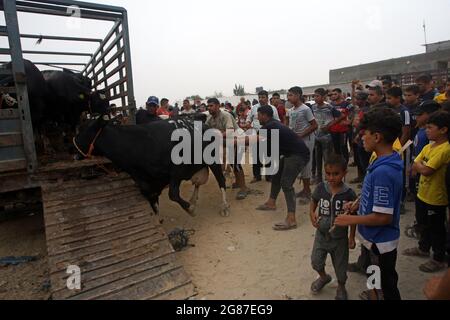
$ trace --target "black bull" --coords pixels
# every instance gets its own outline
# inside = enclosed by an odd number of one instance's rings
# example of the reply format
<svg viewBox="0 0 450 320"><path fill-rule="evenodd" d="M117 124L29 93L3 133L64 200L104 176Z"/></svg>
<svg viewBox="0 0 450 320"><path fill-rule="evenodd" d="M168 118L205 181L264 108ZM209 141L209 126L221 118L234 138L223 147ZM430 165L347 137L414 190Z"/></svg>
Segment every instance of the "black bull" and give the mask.
<svg viewBox="0 0 450 320"><path fill-rule="evenodd" d="M154 212L158 215L159 209L159 197L164 189L168 186L170 199L178 204L191 215L195 215L195 211L199 187L207 182L208 167L212 171L218 183L222 193L222 204L220 212L222 216L229 216L230 209L226 199L226 183L221 164L208 165L203 163L199 165L187 164L175 165L171 158L172 150L176 143L171 141L172 134L176 129L183 128L188 130L193 138L194 132L193 120L186 118L174 121L160 121L145 125L131 126L120 126L101 119L88 121L80 127L79 133L74 140L75 146L84 157L88 157L92 155L103 156L111 160L113 164L129 174L140 188L141 192L149 202ZM180 185L182 181L192 180L195 187L195 192L190 202L183 200L180 195ZM202 131L206 131L208 127L203 124ZM203 143L203 150L207 147L209 143Z"/></svg>
<svg viewBox="0 0 450 320"><path fill-rule="evenodd" d="M69 126L73 131L79 123L82 112L89 112L93 114L103 114L107 112L109 108L109 103L103 91L96 91L92 92L91 81L90 79L79 74L71 72L67 70L61 71L40 71L30 60L24 60L25 69L32 122L35 131L42 131L44 125L51 123L59 125L63 124ZM9 75L0 77L0 93L2 85L10 87L14 86L13 77ZM11 71L11 62L0 67ZM17 104L9 107L17 108ZM1 97L3 103L4 96Z"/></svg>

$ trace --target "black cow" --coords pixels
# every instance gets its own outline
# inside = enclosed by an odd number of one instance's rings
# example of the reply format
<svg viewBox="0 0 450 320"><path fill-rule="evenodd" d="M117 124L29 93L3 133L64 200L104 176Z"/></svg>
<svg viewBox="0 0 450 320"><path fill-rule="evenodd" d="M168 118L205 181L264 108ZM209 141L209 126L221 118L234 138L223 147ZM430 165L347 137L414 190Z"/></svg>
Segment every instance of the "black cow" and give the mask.
<svg viewBox="0 0 450 320"><path fill-rule="evenodd" d="M93 148L93 155L104 156L130 175L140 188L143 195L147 198L156 214L159 212L159 197L164 189L169 185L169 196L172 201L179 203L181 207L191 215L194 215L200 185L206 184L209 171L208 166L213 173L222 192L223 200L220 215L229 216L229 206L226 199L226 183L220 163L209 166L205 164L195 165L184 164L180 165L174 165L171 159L172 150L175 145L171 140L172 134L176 129L186 129L193 137L194 131L193 120L188 118L176 120L169 120L159 121L144 125L130 126L124 126L116 125L99 117L99 120L91 120L83 124L80 128L78 136L74 140L74 144L83 157L90 156L89 151L91 144ZM183 200L180 195L180 185L182 181L192 180L195 186L195 191L190 203ZM207 130L207 126L203 125L203 132ZM203 149L209 144L203 143Z"/></svg>
<svg viewBox="0 0 450 320"><path fill-rule="evenodd" d="M93 114L104 114L108 112L109 106L109 102L104 91L100 91L92 92L91 80L83 75L72 72L68 70L60 71L47 71L42 72L47 84L49 94L47 97L49 113L52 120L58 123L63 123L69 126L73 131L79 123L81 115L85 112Z"/></svg>
<svg viewBox="0 0 450 320"><path fill-rule="evenodd" d="M45 121L46 117L46 99L48 91L44 77L38 68L29 60L24 60L24 64L27 83L30 110L33 126L36 131L40 129ZM2 87L14 87L15 85L14 80L12 75L4 75L0 77L0 92ZM2 104L4 108L6 103L11 108L17 108L17 97L15 94L11 94L12 99L2 94ZM11 62L0 67L3 69L12 70Z"/></svg>

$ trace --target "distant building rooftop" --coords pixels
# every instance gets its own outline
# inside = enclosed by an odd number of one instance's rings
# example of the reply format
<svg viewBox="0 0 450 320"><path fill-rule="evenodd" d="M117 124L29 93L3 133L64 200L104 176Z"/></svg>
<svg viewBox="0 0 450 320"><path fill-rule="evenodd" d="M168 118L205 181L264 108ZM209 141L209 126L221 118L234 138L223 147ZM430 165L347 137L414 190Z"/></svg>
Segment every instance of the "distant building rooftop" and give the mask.
<svg viewBox="0 0 450 320"><path fill-rule="evenodd" d="M450 49L450 40L446 40L448 41L444 41L427 44L423 45L426 47L426 52L429 53L439 51L446 50Z"/></svg>

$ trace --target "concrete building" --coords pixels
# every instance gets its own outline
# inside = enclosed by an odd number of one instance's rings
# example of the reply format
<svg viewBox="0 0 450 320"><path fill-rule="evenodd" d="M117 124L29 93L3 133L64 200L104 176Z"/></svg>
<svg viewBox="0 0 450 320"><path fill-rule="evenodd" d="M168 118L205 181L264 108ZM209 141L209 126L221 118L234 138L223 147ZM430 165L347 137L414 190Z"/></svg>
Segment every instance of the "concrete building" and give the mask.
<svg viewBox="0 0 450 320"><path fill-rule="evenodd" d="M316 89L320 87L331 89L338 87L347 92L351 92L351 82L356 79L360 80L365 83L367 83L383 75L390 75L396 80L403 84L409 84L413 82L415 77L422 73L429 73L433 75L436 81L445 81L449 76L450 48L450 40L426 45L426 53L408 56L371 63L331 70L329 74L329 84L306 87L303 89L308 93L312 93Z"/></svg>

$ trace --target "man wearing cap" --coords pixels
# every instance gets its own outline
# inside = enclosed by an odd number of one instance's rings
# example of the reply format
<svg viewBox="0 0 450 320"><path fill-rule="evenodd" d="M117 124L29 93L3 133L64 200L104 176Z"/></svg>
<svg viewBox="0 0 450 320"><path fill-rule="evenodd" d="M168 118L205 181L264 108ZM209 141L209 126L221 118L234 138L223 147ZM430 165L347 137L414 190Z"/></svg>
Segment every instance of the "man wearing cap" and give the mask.
<svg viewBox="0 0 450 320"><path fill-rule="evenodd" d="M156 96L152 96L150 97L149 97L146 103L146 110L143 109L139 110L136 114L136 124L147 124L155 121L159 121L161 120L157 115L157 111L159 107L159 100Z"/></svg>

